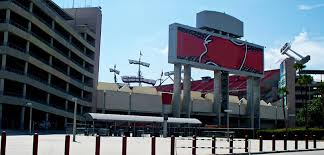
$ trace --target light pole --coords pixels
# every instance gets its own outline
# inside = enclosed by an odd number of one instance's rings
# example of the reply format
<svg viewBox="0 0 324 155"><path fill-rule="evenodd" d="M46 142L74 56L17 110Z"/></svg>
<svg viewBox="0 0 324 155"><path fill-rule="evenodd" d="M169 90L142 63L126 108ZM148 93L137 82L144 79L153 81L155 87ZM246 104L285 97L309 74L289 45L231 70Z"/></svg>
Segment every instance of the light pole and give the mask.
<svg viewBox="0 0 324 155"><path fill-rule="evenodd" d="M277 121L278 117L277 112L277 105L275 107L276 111L276 115L275 124L276 129L277 127Z"/></svg>
<svg viewBox="0 0 324 155"><path fill-rule="evenodd" d="M31 134L32 130L32 103L28 102L27 104L26 102L26 106L30 107L29 120L29 134Z"/></svg>
<svg viewBox="0 0 324 155"><path fill-rule="evenodd" d="M229 141L229 113L233 112L231 111L233 110L227 109L223 111L227 113L227 141Z"/></svg>
<svg viewBox="0 0 324 155"><path fill-rule="evenodd" d="M76 120L77 106L77 101L78 99L74 97L73 96L72 101L74 101L75 105L74 106L74 110L73 125L73 142L76 142Z"/></svg>
<svg viewBox="0 0 324 155"><path fill-rule="evenodd" d="M238 104L239 106L239 110L238 108L239 112L238 124L238 128L240 128L240 116L241 114L240 109L243 97L242 99L240 99Z"/></svg>

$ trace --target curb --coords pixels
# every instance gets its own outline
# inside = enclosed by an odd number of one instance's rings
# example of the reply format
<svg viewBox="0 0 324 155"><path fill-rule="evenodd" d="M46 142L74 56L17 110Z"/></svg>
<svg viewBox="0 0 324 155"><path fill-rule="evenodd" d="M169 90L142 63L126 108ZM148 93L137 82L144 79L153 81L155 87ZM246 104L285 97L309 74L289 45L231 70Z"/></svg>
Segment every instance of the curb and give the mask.
<svg viewBox="0 0 324 155"><path fill-rule="evenodd" d="M258 152L244 153L233 153L233 154L238 155L242 155L257 154L263 154L278 153L282 153L297 152L303 152L316 151L320 151L324 150L324 148L319 148L317 149L307 149L293 150L289 150L273 151Z"/></svg>

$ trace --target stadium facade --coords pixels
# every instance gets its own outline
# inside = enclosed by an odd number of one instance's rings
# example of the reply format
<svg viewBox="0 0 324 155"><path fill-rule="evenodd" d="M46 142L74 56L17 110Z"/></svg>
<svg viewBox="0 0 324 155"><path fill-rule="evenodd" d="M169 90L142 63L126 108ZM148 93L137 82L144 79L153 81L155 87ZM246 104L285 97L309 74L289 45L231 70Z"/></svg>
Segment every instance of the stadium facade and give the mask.
<svg viewBox="0 0 324 155"><path fill-rule="evenodd" d="M92 111L96 102L96 90L98 79L98 69L100 50L101 22L101 9L95 7L91 8L63 9L50 0L0 0L0 53L1 57L0 86L0 120L1 128L22 129L27 129L29 122L29 113L32 108L33 126L35 130L40 129L64 129L68 122L72 122L74 105L75 99L78 104L77 114L79 120L82 114Z"/></svg>

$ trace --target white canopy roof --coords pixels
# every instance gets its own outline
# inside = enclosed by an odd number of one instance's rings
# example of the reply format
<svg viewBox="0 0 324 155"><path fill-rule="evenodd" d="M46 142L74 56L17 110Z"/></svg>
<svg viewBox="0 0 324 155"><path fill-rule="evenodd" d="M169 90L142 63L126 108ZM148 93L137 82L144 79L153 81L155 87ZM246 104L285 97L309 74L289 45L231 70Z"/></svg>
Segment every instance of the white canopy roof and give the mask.
<svg viewBox="0 0 324 155"><path fill-rule="evenodd" d="M103 121L107 122L120 121L139 122L153 122L162 123L163 121L163 117L149 116L130 115L109 114L94 113L86 113L85 116L87 121ZM199 124L203 123L199 120L194 118L179 118L169 117L167 122L169 123L188 124Z"/></svg>

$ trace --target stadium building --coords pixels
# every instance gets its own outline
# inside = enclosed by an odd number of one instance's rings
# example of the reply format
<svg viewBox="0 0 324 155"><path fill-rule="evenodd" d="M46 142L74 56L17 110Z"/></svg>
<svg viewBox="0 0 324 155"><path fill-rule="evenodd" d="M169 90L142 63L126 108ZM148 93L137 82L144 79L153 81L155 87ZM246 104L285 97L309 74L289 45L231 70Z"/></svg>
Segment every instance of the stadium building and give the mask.
<svg viewBox="0 0 324 155"><path fill-rule="evenodd" d="M1 57L0 62L1 66L0 77L0 122L1 128L8 129L27 129L30 117L30 111L32 114L33 129L64 129L67 123L71 121L73 117L74 101L78 104L77 114L79 120L83 113L89 112L95 107L96 99L96 90L98 78L98 69L100 49L101 23L101 12L100 8L94 8L62 9L50 0L0 0L0 53Z"/></svg>

